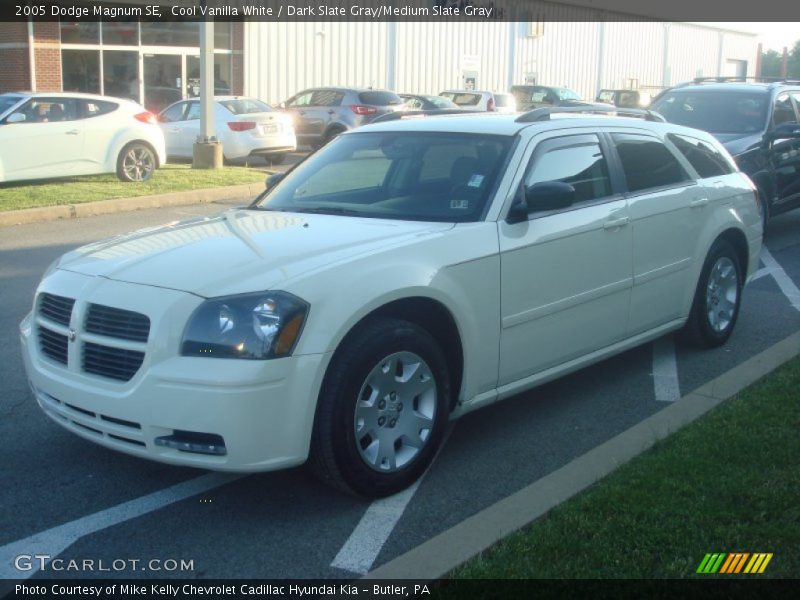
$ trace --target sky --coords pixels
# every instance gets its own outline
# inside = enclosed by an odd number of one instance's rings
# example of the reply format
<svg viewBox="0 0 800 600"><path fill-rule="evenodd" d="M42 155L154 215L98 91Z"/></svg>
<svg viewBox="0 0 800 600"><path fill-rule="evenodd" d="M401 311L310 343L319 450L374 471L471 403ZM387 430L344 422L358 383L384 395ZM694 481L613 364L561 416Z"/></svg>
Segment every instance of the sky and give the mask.
<svg viewBox="0 0 800 600"><path fill-rule="evenodd" d="M719 22L717 23L705 23L708 25L723 27L737 30L746 31L759 34L758 41L762 43L764 51L772 49L780 52L785 45L791 50L797 40L800 40L800 22Z"/></svg>

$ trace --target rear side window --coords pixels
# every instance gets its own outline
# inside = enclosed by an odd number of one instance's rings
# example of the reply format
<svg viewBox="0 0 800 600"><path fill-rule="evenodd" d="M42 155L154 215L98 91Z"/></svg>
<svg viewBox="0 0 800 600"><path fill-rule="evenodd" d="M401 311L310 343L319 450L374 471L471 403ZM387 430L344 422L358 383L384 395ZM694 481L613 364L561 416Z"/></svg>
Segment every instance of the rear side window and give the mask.
<svg viewBox="0 0 800 600"><path fill-rule="evenodd" d="M525 179L526 186L544 182L557 181L572 185L575 190L575 203L597 200L611 195L611 185L607 163L597 137L593 135L578 135L556 138L543 142L536 152L532 169Z"/></svg>
<svg viewBox="0 0 800 600"><path fill-rule="evenodd" d="M402 99L392 92L378 91L372 91L359 93L359 102L366 105L382 106L393 105L398 105L403 103Z"/></svg>
<svg viewBox="0 0 800 600"><path fill-rule="evenodd" d="M270 112L274 109L269 105L259 100L254 99L242 98L243 99L227 100L222 100L218 103L234 115L248 114L266 112Z"/></svg>
<svg viewBox="0 0 800 600"><path fill-rule="evenodd" d="M98 100L78 100L78 109L80 118L90 118L108 114L116 110L120 106L116 103Z"/></svg>
<svg viewBox="0 0 800 600"><path fill-rule="evenodd" d="M651 188L656 188L678 184L689 179L688 175L681 166L677 159L660 140L647 136L628 134L611 134L622 164L625 177L629 191L634 192Z"/></svg>
<svg viewBox="0 0 800 600"><path fill-rule="evenodd" d="M669 134L668 137L698 173L701 178L705 178L719 176L729 174L735 172L726 158L715 148L711 145L698 139L686 136L674 134Z"/></svg>
<svg viewBox="0 0 800 600"><path fill-rule="evenodd" d="M332 90L319 90L314 93L311 101L311 105L316 106L340 106L344 97L343 92Z"/></svg>
<svg viewBox="0 0 800 600"><path fill-rule="evenodd" d="M195 120L200 119L201 115L201 106L199 102L192 102L190 104L185 117L185 120Z"/></svg>
<svg viewBox="0 0 800 600"><path fill-rule="evenodd" d="M482 97L481 94L465 93L460 93L446 92L441 94L442 96L451 100L459 106L477 106L480 102Z"/></svg>

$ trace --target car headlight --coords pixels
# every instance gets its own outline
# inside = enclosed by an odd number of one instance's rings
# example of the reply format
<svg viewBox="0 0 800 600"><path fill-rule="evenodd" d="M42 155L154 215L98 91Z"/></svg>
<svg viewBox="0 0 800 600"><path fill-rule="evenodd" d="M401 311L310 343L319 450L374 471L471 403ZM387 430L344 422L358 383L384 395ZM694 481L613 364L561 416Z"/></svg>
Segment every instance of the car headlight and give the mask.
<svg viewBox="0 0 800 600"><path fill-rule="evenodd" d="M192 315L185 330L181 346L181 354L185 356L199 356L215 358L237 358L255 360L278 358L292 355L309 310L309 304L286 292L263 292L210 299L199 306Z"/></svg>

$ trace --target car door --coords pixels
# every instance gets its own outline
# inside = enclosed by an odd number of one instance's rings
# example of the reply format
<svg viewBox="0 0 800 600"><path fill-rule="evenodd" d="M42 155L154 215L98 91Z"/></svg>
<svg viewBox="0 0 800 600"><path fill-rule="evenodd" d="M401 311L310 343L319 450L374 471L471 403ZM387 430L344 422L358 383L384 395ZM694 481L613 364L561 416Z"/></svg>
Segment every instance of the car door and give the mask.
<svg viewBox="0 0 800 600"><path fill-rule="evenodd" d="M617 131L609 134L624 177L633 237L633 284L628 331L629 337L682 317L687 289L694 288L692 267L697 256L700 232L709 209L709 192L692 178L676 156L658 136L644 131Z"/></svg>
<svg viewBox="0 0 800 600"><path fill-rule="evenodd" d="M5 180L61 177L75 174L83 151L84 132L82 123L77 118L75 102L68 97L34 97L4 119L0 132L0 157ZM22 118L20 122L10 122L16 118Z"/></svg>
<svg viewBox="0 0 800 600"><path fill-rule="evenodd" d="M188 105L182 119L179 123L179 132L177 136L177 151L179 156L186 157L193 157L194 149L194 145L200 133L200 127L201 107L200 102L196 100L192 100L187 103Z"/></svg>
<svg viewBox="0 0 800 600"><path fill-rule="evenodd" d="M112 144L120 130L127 127L127 115L122 118L117 111L119 104L115 102L97 99L75 98L78 115L83 126L84 136L83 151L76 171L82 174L100 173L106 170Z"/></svg>
<svg viewBox="0 0 800 600"><path fill-rule="evenodd" d="M178 102L165 109L159 116L158 120L165 138L166 150L168 156L186 156L181 153L181 134L184 123L184 116L189 103L187 102Z"/></svg>
<svg viewBox="0 0 800 600"><path fill-rule="evenodd" d="M626 201L613 183L606 140L593 133L572 130L540 139L530 154L521 183L526 186L551 181L567 182L575 188L575 203L564 209L530 213L526 221L517 223L499 222L501 261L501 333L499 382L501 386L546 370L619 341L625 336L632 281L631 262L632 243Z"/></svg>
<svg viewBox="0 0 800 600"><path fill-rule="evenodd" d="M794 138L792 139L776 139L771 143L769 151L769 159L773 166L776 195L775 208L778 213L800 204L800 139ZM773 127L786 123L798 123L796 108L789 93L779 94L774 105L772 123ZM794 92L795 100L800 101L800 92Z"/></svg>
<svg viewBox="0 0 800 600"><path fill-rule="evenodd" d="M345 94L336 90L316 90L311 99L311 103L305 113L310 133L316 138L321 140L330 124L337 120L337 111L341 105Z"/></svg>
<svg viewBox="0 0 800 600"><path fill-rule="evenodd" d="M307 142L312 133L312 116L309 111L314 90L305 90L286 101L284 105L284 110L294 115L295 132L298 138L306 138L303 140Z"/></svg>

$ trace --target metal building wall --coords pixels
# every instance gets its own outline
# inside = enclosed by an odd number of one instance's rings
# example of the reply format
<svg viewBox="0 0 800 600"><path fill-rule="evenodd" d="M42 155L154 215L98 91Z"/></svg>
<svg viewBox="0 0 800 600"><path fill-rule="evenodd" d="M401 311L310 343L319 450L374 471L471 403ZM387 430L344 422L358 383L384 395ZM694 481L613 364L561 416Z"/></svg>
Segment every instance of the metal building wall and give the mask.
<svg viewBox="0 0 800 600"><path fill-rule="evenodd" d="M387 87L387 23L355 22L246 22L244 55L245 65L245 94L258 97L274 104L284 100L306 87L335 85Z"/></svg>
<svg viewBox="0 0 800 600"><path fill-rule="evenodd" d="M530 75L540 84L569 86L586 98L593 98L600 87L623 88L628 79L637 79L640 86L668 86L697 77L725 74L728 60L747 61L747 74L753 74L758 50L754 36L683 23L659 23L572 6L551 5L539 16L545 25L541 36L528 23L478 22L415 22L399 23L349 22L338 23L246 22L244 55L245 67L245 93L276 104L307 87L327 85L387 87L404 92L437 93L446 88L462 87L464 71L477 71L477 88L506 91L511 84L523 84Z"/></svg>

